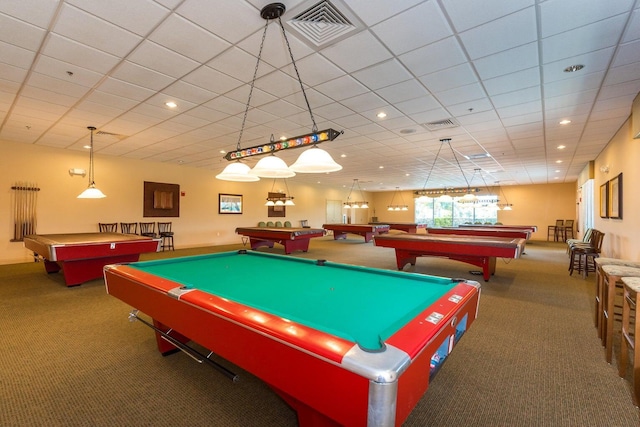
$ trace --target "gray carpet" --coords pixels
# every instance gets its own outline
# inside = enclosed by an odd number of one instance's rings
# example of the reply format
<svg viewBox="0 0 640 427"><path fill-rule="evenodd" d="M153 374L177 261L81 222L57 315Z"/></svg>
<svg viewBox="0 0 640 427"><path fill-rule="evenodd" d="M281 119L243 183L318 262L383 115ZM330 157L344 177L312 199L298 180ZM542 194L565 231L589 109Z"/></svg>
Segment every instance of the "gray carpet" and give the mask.
<svg viewBox="0 0 640 427"><path fill-rule="evenodd" d="M296 426L295 413L261 381L227 362L221 361L241 374L241 381L234 384L207 365L199 365L182 353L163 358L157 353L152 332L141 324L128 322L129 307L105 293L101 279L68 289L59 274L47 275L41 263L0 266L0 327L4 349L0 354L0 426ZM594 277L568 276L568 259L561 243L536 242L527 246L527 255L507 263L499 259L496 274L488 283L468 272L476 267L448 260L421 258L409 271L453 277L463 276L483 283L479 317L454 350L407 421L404 426L639 426L638 409L633 406L628 379L619 379L616 366L607 364L593 324ZM312 240L309 252L293 255L395 270L394 251L363 243L363 238L351 238L334 242L331 237ZM145 259L237 249L240 245L145 255ZM283 254L281 245L261 251Z"/></svg>

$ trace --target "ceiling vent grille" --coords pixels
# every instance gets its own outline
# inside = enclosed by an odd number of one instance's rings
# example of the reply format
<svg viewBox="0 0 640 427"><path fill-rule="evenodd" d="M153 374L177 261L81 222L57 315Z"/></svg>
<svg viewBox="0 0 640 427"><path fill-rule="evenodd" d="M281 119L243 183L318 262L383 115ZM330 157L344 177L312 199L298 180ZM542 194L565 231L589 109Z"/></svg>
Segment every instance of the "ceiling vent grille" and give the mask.
<svg viewBox="0 0 640 427"><path fill-rule="evenodd" d="M98 131L94 133L97 136L102 136L111 138L119 140L125 139L127 137L124 135L122 135L108 132L104 131Z"/></svg>
<svg viewBox="0 0 640 427"><path fill-rule="evenodd" d="M459 123L452 118L447 118L449 119L445 119L426 123L424 125L428 130L433 131L450 128L454 128L459 126Z"/></svg>
<svg viewBox="0 0 640 427"><path fill-rule="evenodd" d="M340 4L338 0L323 0L308 7L306 3L295 8L292 12L293 17L286 22L290 30L303 37L303 40L315 47L323 47L331 43L336 42L363 28L363 26L355 16L348 12L347 8Z"/></svg>

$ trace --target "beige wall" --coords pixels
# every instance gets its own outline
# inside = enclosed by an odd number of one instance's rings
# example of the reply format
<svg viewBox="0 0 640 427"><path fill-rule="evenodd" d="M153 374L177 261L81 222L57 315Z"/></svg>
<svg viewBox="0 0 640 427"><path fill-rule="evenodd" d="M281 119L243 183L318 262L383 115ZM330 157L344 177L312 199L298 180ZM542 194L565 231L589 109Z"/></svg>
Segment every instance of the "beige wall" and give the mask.
<svg viewBox="0 0 640 427"><path fill-rule="evenodd" d="M96 155L96 183L109 197L101 200L80 200L75 197L87 186L87 178L69 176L68 168L88 168L88 153L0 141L3 156L0 180L3 189L0 193L0 263L28 261L32 258L21 242L11 242L13 226L11 222L11 187L18 181L36 182L41 189L38 195L38 234L97 231L97 222L143 221L142 210L143 181L151 181L179 184L185 196L181 198L180 218L173 218L177 248L238 243L241 238L234 233L235 226L251 226L262 220L267 220L266 193L272 189L273 180L265 180L255 183L237 183L215 180L216 171L115 157ZM622 220L596 219L596 227L607 233L604 244L605 255L640 260L640 244L631 238L639 232L638 201L631 197L634 182L638 182L639 174L635 163L640 157L640 141L631 139L628 122L594 163L596 187L624 170L624 216ZM500 211L498 219L505 224L532 224L540 227L533 239L545 241L547 229L558 218L567 219L576 218L576 184L560 184L502 187L508 199L514 206L513 212ZM297 184L295 178L287 181L290 192L295 198L296 206L287 209L286 219L297 225L301 219L307 219L312 227L320 227L325 221L325 200L345 200L349 187L331 188ZM402 197L410 209L405 212L388 212L385 207L390 203L394 192L364 193L371 206L369 210L359 210L352 222L368 222L373 215L383 220L413 222L413 196L411 191L402 191ZM218 193L243 194L245 207L243 215L218 215ZM610 172L605 175L598 170L604 164L610 165ZM279 190L285 184L278 179L275 190Z"/></svg>
<svg viewBox="0 0 640 427"><path fill-rule="evenodd" d="M596 206L595 228L605 233L602 250L603 256L640 261L640 243L637 238L640 234L640 198L636 194L640 177L640 171L637 164L640 159L640 139L631 139L631 118L620 129L608 145L596 159L594 170L594 178L596 195L595 199L599 204L599 190L600 186L623 172L623 200L622 219L599 218L599 210ZM609 172L601 171L602 166L608 166Z"/></svg>
<svg viewBox="0 0 640 427"><path fill-rule="evenodd" d="M96 169L95 180L97 185L108 197L104 199L91 200L75 198L87 187L88 179L68 174L68 168L88 168L88 153L0 141L2 149L2 166L0 170L2 222L0 226L0 263L23 262L32 258L21 242L9 242L13 235L11 208L11 187L18 181L36 182L39 188L37 207L38 233L42 234L98 231L97 222L130 222L168 220L173 222L176 247L191 247L237 243L242 240L234 232L236 226L255 226L260 221L267 220L266 194L272 189L273 180L266 179L253 183L238 183L215 180L216 171L116 157L96 155L95 161ZM300 220L307 219L312 227L321 227L325 220L325 199L341 200L346 197L346 190L297 184L294 179L286 182L297 206L287 208L285 219L298 226ZM186 196L180 198L180 218L143 218L143 185L144 181L178 184ZM240 215L218 214L218 193L243 194L244 213ZM285 189L283 180L276 180L274 191Z"/></svg>
<svg viewBox="0 0 640 427"><path fill-rule="evenodd" d="M513 211L498 211L498 220L504 224L521 225L537 225L538 231L532 236L532 240L547 240L547 226L555 224L556 219L571 219L576 220L576 210L577 196L575 183L565 183L561 184L510 186L501 187L509 203L513 205ZM414 222L414 198L412 191L400 191L393 200L393 204L401 204L403 200L409 207L409 211L388 211L387 206L392 203L393 192L374 193L373 200L374 210L380 221Z"/></svg>

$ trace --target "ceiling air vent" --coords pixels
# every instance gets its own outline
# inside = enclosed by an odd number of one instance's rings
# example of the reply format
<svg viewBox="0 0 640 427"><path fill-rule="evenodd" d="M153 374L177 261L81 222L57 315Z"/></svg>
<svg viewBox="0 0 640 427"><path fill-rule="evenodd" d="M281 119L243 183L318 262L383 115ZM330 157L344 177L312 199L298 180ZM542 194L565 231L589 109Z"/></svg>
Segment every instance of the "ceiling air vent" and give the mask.
<svg viewBox="0 0 640 427"><path fill-rule="evenodd" d="M126 138L126 136L124 135L117 134L104 131L98 131L94 133L97 136L101 136L110 138L118 140L121 140Z"/></svg>
<svg viewBox="0 0 640 427"><path fill-rule="evenodd" d="M310 2L305 2L292 10L290 19L286 23L291 31L298 34L302 39L314 47L323 47L329 44L341 40L356 31L360 31L364 27L360 21L338 0L329 1L324 0L308 6Z"/></svg>
<svg viewBox="0 0 640 427"><path fill-rule="evenodd" d="M443 129L458 127L460 125L454 119L450 118L446 119L425 123L424 125L428 130L433 131Z"/></svg>

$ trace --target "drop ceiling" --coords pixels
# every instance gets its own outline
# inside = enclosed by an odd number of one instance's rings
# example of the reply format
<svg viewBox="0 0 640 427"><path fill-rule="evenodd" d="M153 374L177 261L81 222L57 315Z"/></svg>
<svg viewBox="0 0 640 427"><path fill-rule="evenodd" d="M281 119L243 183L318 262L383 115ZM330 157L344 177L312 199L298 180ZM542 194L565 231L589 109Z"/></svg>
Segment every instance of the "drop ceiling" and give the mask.
<svg viewBox="0 0 640 427"><path fill-rule="evenodd" d="M331 1L283 1L287 9L282 20L318 129L332 128L345 132L334 141L321 144L344 169L330 174L299 174L290 180L316 185L341 186L358 179L367 190L419 189L500 183L520 185L573 182L589 161L595 159L630 114L632 101L640 89L640 0L430 0L339 0ZM227 163L222 152L267 143L271 138L290 137L311 132L312 122L277 21L270 22L241 141L239 136L265 23L259 12L269 1L247 0L25 0L0 2L0 140L80 151L89 141L88 125L98 129L94 142L97 155L119 156L203 168L219 173ZM447 146L435 162L442 138L449 138L461 168ZM302 149L291 149L278 154L290 165ZM572 65L583 65L580 71L563 72ZM164 105L171 100L178 105L173 109Z"/></svg>

